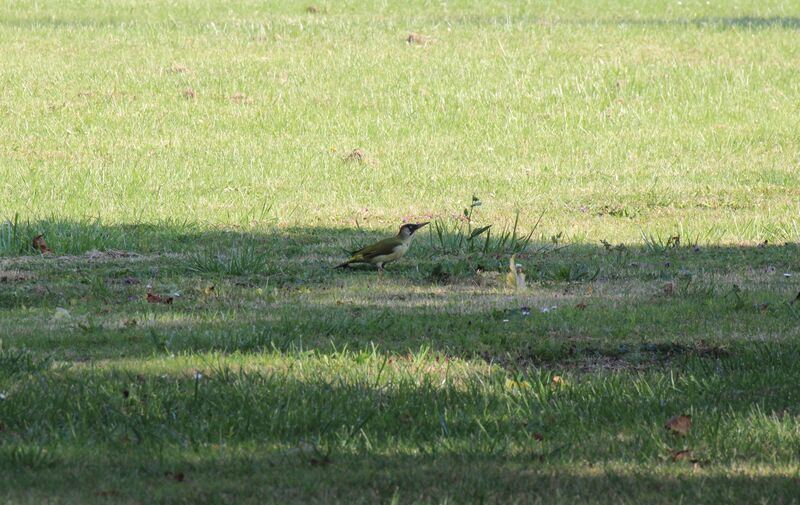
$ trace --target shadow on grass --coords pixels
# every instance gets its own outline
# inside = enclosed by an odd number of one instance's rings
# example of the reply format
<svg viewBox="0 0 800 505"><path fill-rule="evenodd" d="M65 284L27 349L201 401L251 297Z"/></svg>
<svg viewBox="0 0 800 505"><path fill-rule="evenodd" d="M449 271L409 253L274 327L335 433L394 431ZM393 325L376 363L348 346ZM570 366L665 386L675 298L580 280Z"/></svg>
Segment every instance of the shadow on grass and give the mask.
<svg viewBox="0 0 800 505"><path fill-rule="evenodd" d="M796 30L800 28L800 17L784 16L771 16L767 17L753 16L742 16L738 17L726 16L705 16L696 18L684 18L678 17L670 19L662 18L635 18L627 17L574 20L564 19L558 21L567 24L573 23L587 25L621 25L667 27L689 27L731 29L768 29L772 28Z"/></svg>
<svg viewBox="0 0 800 505"><path fill-rule="evenodd" d="M503 456L523 447L551 461L649 461L664 455L666 446L692 444L720 463L735 460L740 449L756 443L760 450L747 454L750 462L793 459L798 443L788 439L800 409L793 399L800 376L800 346L794 343L765 345L742 350L735 358L710 363L700 358L687 363L679 375L666 375L657 371L634 374L601 374L554 386L550 372L532 371L509 383L503 370L478 371L426 357L388 362L385 355L350 353L315 357L299 353L282 365L279 361L240 365L221 361L198 368L161 363L164 369L127 369L80 367L39 371L31 381L23 371L2 380L21 379L2 403L3 440L50 443L59 441L117 448L203 447L210 444L257 442L275 447L311 442L346 453L370 447L372 451L411 450L424 454L470 454L474 456ZM662 426L675 413L693 413L694 426L688 439L675 439ZM579 442L574 439L576 432L585 434Z"/></svg>
<svg viewBox="0 0 800 505"><path fill-rule="evenodd" d="M344 251L374 241L387 233L314 227L278 228L248 231L202 228L192 224L135 225L42 221L0 230L0 251L23 254L28 256L0 258L0 307L7 311L6 327L11 345L96 357L143 356L155 353L316 349L369 348L373 343L390 352L410 352L424 347L459 357L478 357L513 368L569 362L600 362L601 366L617 366L621 361L645 364L698 355L717 358L755 337L776 340L797 338L800 308L790 303L798 289L800 247L794 243L757 246L701 246L664 238L649 238L646 244L575 244L563 249L537 241L516 259L524 265L530 289L519 293L505 284L509 254L443 253L434 234L421 232L408 256L380 275L371 268L333 270L346 256ZM146 303L145 286L152 283L162 294L179 293L171 305ZM42 257L33 252L30 238L43 232L54 254ZM233 270L224 261L233 250L260 257ZM80 317L54 323L54 310L63 306Z"/></svg>
<svg viewBox="0 0 800 505"><path fill-rule="evenodd" d="M609 15L591 18L556 18L558 24L603 25L638 25L662 27L666 26L715 28L730 29L765 29L774 28L795 30L800 28L800 16L716 16L662 18L616 17ZM61 29L109 27L129 25L132 23L143 22L148 25L162 24L174 29L174 20L152 16L143 20L134 16L119 16L89 17L74 13L58 17L50 16L9 17L0 20L0 26L19 28L57 28ZM498 23L508 21L508 17L486 16L474 16L466 13L448 15L448 22ZM532 24L538 24L549 19L544 17L526 15L516 19ZM300 10L296 15L305 15Z"/></svg>
<svg viewBox="0 0 800 505"><path fill-rule="evenodd" d="M368 488L375 502L396 494L402 501L445 496L501 501L556 493L565 500L601 497L609 502L675 497L703 503L748 503L767 492L772 501L796 496L797 479L780 475L797 455L791 419L799 413L793 398L800 375L798 345L769 345L740 356L737 361L709 366L698 359L678 377L650 374L597 376L555 388L548 373L524 377L529 387L511 391L502 375L460 376L444 383L432 360L385 367L382 382L373 374L381 365L381 355L339 371L335 358L280 371L212 369L196 380L191 374L83 369L39 373L36 380L23 381L0 406L3 424L0 454L5 493L62 494L65 488L87 496L112 489L120 496L140 497L155 492L213 503L215 493L232 494L241 499L283 496L277 502L319 500L348 502ZM677 412L692 412L694 423L688 437L675 437L664 430L663 422ZM699 467L669 460L672 449L692 448ZM729 474L733 465L741 472L767 464L751 475ZM52 449L47 457L36 451L44 447Z"/></svg>
<svg viewBox="0 0 800 505"><path fill-rule="evenodd" d="M654 238L647 245L579 244L557 251L519 256L529 275L530 291L519 293L501 285L479 285L477 270L506 272L508 255L444 254L423 234L408 256L385 272L332 270L345 248L377 239L383 233L308 227L248 231L206 230L190 225L139 226L44 222L19 233L21 246L44 228L51 248L73 256L20 256L1 259L0 306L4 310L0 381L6 398L0 402L0 461L7 497L35 502L71 493L72 501L83 503L116 497L153 502L355 502L369 489L368 501L457 499L493 502L560 496L564 503L588 500L651 502L669 497L703 503L748 503L766 494L778 501L794 499L798 481L781 476L724 474L743 460L777 472L796 461L796 391L800 378L797 316L789 302L799 266L797 244L705 247ZM196 271L190 257L205 250L227 252L243 243L265 252L264 267L242 275ZM691 412L694 425L688 437L676 437L663 430L666 418ZM143 296L148 282L164 292L181 291L173 304L149 304ZM697 471L670 460L671 450L696 450ZM94 250L129 250L141 256L85 253ZM123 359L105 368L81 360ZM568 373L571 363L588 367L589 374ZM555 374L565 373L566 385L554 385ZM72 315L54 315L64 305ZM502 365L488 369L479 359Z"/></svg>
<svg viewBox="0 0 800 505"><path fill-rule="evenodd" d="M128 463L121 462L99 468L83 461L65 462L75 469L68 472L58 468L36 472L15 471L10 474L16 480L5 485L1 494L13 504L25 497L43 502L55 497L78 503L107 503L111 501L161 503L349 503L485 503L543 503L562 504L585 503L648 503L747 504L763 502L795 503L798 489L797 478L778 474L692 470L681 463L652 468L591 467L586 465L558 467L544 464L537 459L403 456L363 456L334 459L330 464L314 464L315 459L276 459L263 455L248 457L206 456L193 463L182 461L142 461L135 457ZM78 486L72 484L65 490L65 481L80 482Z"/></svg>

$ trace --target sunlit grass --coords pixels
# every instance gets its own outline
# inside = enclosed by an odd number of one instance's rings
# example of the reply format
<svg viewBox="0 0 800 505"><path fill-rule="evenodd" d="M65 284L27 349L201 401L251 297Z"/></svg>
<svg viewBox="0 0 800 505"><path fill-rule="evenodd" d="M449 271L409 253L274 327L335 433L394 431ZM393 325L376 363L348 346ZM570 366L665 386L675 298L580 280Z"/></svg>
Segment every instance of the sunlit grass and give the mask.
<svg viewBox="0 0 800 505"><path fill-rule="evenodd" d="M5 503L795 503L800 449L798 390L800 187L797 115L800 11L793 1L595 1L316 2L222 1L23 1L0 7L0 181L0 498ZM431 221L404 258L379 275L373 269L333 270L348 250L394 232L403 221ZM504 280L512 252L526 275L526 289L511 289ZM664 429L667 419L690 414L693 426L684 437ZM40 234L50 250L41 255L31 240Z"/></svg>

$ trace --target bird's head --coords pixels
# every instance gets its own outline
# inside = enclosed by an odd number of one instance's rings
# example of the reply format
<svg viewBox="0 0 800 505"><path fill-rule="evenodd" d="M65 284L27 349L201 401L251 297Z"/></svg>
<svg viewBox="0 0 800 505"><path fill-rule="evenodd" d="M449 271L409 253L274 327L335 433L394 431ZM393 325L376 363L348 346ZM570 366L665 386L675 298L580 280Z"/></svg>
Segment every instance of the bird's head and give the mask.
<svg viewBox="0 0 800 505"><path fill-rule="evenodd" d="M423 223L409 223L405 224L400 227L399 236L406 238L411 236L419 229L427 225L428 221Z"/></svg>

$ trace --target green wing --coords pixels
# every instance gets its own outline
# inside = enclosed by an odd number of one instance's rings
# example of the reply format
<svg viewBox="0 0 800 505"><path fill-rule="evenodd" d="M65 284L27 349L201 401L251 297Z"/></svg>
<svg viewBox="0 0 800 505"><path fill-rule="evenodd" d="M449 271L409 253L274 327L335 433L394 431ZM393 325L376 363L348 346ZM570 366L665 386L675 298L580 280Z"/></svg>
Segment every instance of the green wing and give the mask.
<svg viewBox="0 0 800 505"><path fill-rule="evenodd" d="M378 256L390 254L393 252L396 247L402 245L402 241L394 237L385 239L354 252L352 255L351 261L363 261L370 260Z"/></svg>

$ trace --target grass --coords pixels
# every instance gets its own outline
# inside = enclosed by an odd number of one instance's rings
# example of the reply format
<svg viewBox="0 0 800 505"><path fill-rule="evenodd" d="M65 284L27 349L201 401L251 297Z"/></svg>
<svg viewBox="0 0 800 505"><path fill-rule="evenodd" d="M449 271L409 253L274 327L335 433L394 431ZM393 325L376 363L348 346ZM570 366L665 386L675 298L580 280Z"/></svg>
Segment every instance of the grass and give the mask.
<svg viewBox="0 0 800 505"><path fill-rule="evenodd" d="M294 2L86 2L18 2L0 9L0 50L11 57L0 69L0 137L0 266L0 499L5 503L796 503L800 494L800 343L797 119L798 8L791 2L448 2L319 2L315 13ZM403 220L432 221L403 260L379 275L370 269L333 270L348 250L393 232ZM508 289L505 277L512 252L526 274L528 289ZM668 418L690 414L693 426L685 436L664 429ZM35 252L31 238L42 234L52 254ZM404 42L412 31L431 39L421 45Z"/></svg>

